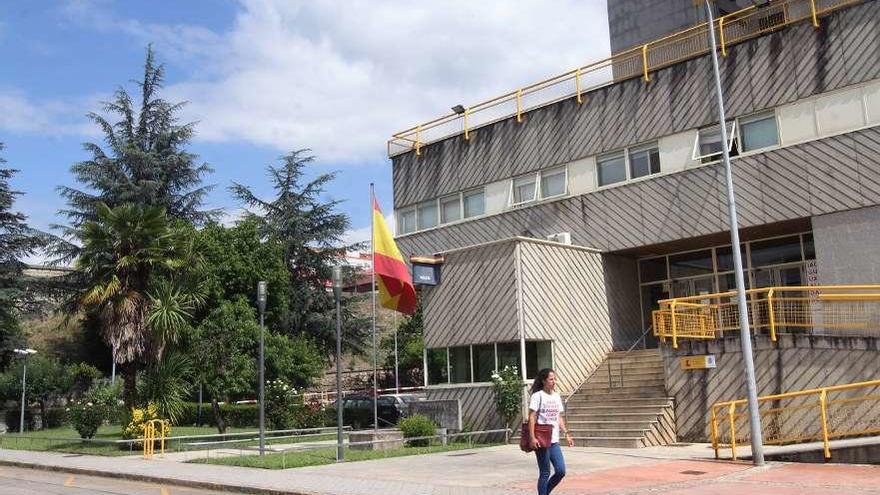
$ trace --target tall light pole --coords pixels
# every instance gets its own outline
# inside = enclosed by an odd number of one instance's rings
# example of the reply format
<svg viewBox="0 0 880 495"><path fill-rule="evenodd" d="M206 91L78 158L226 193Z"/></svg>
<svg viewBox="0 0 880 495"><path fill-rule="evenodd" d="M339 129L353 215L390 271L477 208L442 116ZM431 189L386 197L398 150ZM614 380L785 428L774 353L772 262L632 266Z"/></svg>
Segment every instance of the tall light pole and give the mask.
<svg viewBox="0 0 880 495"><path fill-rule="evenodd" d="M764 464L762 429L759 410L754 364L743 273L734 190L728 145L728 139L722 87L721 84L715 32L714 14L709 0L704 0L707 13L709 37L711 45L711 57L713 66L722 143L722 156L725 169L731 242L738 303L743 361L746 381L750 424L752 457L754 465L759 466Z"/></svg>
<svg viewBox="0 0 880 495"><path fill-rule="evenodd" d="M336 308L336 386L337 432L337 462L344 460L343 437L343 409L342 386L341 363L341 302L342 280L342 270L340 266L335 266L333 269L333 290L335 298Z"/></svg>
<svg viewBox="0 0 880 495"><path fill-rule="evenodd" d="M32 354L37 354L36 350L29 348L24 349L14 349L15 353L23 356L23 369L22 382L21 405L19 431L20 435L24 431L25 417L26 377L26 369L27 357Z"/></svg>
<svg viewBox="0 0 880 495"><path fill-rule="evenodd" d="M257 299L260 316L259 366L259 448L260 456L263 457L265 453L265 404L264 389L265 385L264 368L264 318L267 296L267 285L265 281L259 281L257 288Z"/></svg>

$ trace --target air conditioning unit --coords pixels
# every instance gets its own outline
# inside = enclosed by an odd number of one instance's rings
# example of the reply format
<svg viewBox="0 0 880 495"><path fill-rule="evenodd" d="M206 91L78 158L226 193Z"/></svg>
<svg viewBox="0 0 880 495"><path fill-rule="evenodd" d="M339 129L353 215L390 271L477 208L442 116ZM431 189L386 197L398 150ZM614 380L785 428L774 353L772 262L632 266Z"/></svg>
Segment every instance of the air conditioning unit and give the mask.
<svg viewBox="0 0 880 495"><path fill-rule="evenodd" d="M571 245L571 237L569 232L555 233L557 234L548 235L546 238L548 241Z"/></svg>

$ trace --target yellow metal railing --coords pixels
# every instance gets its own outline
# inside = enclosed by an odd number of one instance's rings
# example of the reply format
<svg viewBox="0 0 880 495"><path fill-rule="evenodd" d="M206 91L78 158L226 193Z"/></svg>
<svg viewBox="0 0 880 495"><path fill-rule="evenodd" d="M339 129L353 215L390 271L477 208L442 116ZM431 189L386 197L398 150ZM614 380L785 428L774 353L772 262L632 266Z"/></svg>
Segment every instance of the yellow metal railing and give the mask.
<svg viewBox="0 0 880 495"><path fill-rule="evenodd" d="M463 134L466 140L470 140L474 129L514 116L519 123L523 122L528 111L573 97L578 104L588 101L587 92L612 83L638 77L647 82L651 81L650 72L708 53L709 45L707 22L628 50L615 55L466 108L460 113L452 113L394 134L387 144L389 157L412 150L419 156L424 145L455 135ZM716 19L715 29L719 32L721 55L726 55L729 46L779 29L788 25L808 20L818 28L820 17L841 8L859 3L866 0L777 0L764 7L758 8L752 6Z"/></svg>
<svg viewBox="0 0 880 495"><path fill-rule="evenodd" d="M830 440L876 434L880 434L880 380L869 381L758 397L764 444L779 445L818 441L823 442L825 459L831 459ZM733 461L737 459L737 447L750 444L750 434L747 399L730 401L714 403L711 407L710 430L715 457L719 459L721 448L730 448Z"/></svg>
<svg viewBox="0 0 880 495"><path fill-rule="evenodd" d="M868 335L880 335L880 285L845 285L839 286L815 286L775 287L747 290L748 323L753 331L766 331L774 342L779 332L794 333L799 332ZM662 341L670 339L673 347L678 348L678 339L715 339L723 336L724 332L738 331L740 327L739 311L735 291L663 300L658 302L660 308L652 312L654 335Z"/></svg>
<svg viewBox="0 0 880 495"><path fill-rule="evenodd" d="M170 424L167 420L155 419L147 422L144 427L143 448L143 455L145 459L151 459L155 451L156 442L158 441L160 445L160 454L164 456L165 448L165 440L168 436L170 432Z"/></svg>

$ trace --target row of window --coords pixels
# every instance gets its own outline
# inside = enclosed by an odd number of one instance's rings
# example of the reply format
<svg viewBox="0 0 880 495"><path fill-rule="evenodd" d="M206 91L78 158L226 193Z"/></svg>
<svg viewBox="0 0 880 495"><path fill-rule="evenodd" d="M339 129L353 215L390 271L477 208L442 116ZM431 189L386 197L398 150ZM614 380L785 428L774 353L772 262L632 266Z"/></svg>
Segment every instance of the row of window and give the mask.
<svg viewBox="0 0 880 495"><path fill-rule="evenodd" d="M507 366L520 368L520 342L517 341L431 349L426 350L427 368L427 385L478 383L490 382L492 373ZM528 377L534 377L540 369L552 367L552 348L551 341L526 341L526 373Z"/></svg>
<svg viewBox="0 0 880 495"><path fill-rule="evenodd" d="M472 217L483 215L485 210L484 199L484 192L482 188L460 193L421 203L413 207L400 211L398 215L398 234L405 234L434 227L440 224L445 224Z"/></svg>
<svg viewBox="0 0 880 495"><path fill-rule="evenodd" d="M398 215L398 234L406 234L481 215L485 213L484 190L480 188L431 200L400 211ZM602 187L661 173L660 152L658 141L601 155L597 159L597 186ZM731 156L737 156L740 151L748 152L779 145L778 129L775 111L771 111L733 120L727 123L728 137L727 147ZM545 199L564 196L568 191L568 175L566 166L561 166L513 178L510 182L508 206L518 206ZM693 160L708 163L718 160L722 152L722 139L720 126L716 125L699 130L693 148Z"/></svg>

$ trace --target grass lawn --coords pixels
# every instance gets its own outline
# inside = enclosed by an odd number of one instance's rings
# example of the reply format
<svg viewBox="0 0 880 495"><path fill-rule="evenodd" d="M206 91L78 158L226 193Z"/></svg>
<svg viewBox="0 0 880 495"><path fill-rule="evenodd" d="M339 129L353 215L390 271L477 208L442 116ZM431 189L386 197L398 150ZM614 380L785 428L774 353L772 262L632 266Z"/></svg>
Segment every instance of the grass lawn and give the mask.
<svg viewBox="0 0 880 495"><path fill-rule="evenodd" d="M268 454L261 459L258 455L247 455L198 459L189 462L273 469L283 469L335 463L336 447L331 447L302 451ZM386 451L352 450L346 446L344 454L346 462L351 462L381 459L395 457L455 451L476 448L493 446L498 444L483 444L451 443L446 446L436 445L425 447L406 447Z"/></svg>
<svg viewBox="0 0 880 495"><path fill-rule="evenodd" d="M79 435L73 428L67 427L27 432L23 434L9 433L0 435L0 448L39 451L52 451L111 456L135 455L141 452L140 444L127 442L109 443L121 439L121 426L117 425L101 426L92 441L80 440ZM258 440L250 440L251 436L238 436L231 439L250 439L246 442L233 442L202 447L184 446L183 443L224 440L215 427L173 426L171 432L172 436L166 440L166 451L172 452L184 449L191 450L202 448L216 448L228 445L243 446L258 445ZM279 439L267 438L267 444L326 440L335 438L334 434L316 436L307 436L303 438L283 438ZM226 433L251 433L255 439L259 433L253 428L228 428ZM213 435L204 439L193 439L175 440L176 436Z"/></svg>

